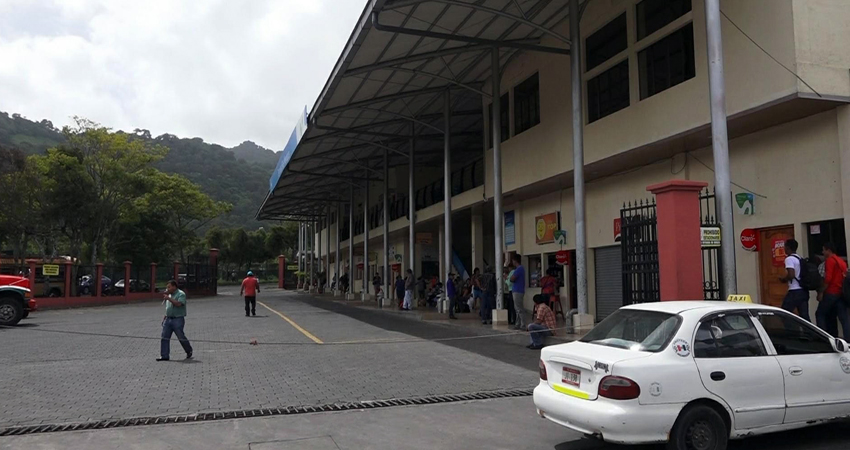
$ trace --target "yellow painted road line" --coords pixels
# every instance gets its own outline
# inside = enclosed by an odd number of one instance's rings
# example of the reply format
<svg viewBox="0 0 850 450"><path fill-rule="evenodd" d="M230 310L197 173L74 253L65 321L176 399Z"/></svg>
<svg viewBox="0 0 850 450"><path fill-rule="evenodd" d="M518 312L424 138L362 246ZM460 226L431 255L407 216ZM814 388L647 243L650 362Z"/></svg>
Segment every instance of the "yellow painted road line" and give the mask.
<svg viewBox="0 0 850 450"><path fill-rule="evenodd" d="M323 341L318 338L300 326L295 322L283 314L270 307L262 302L258 301L257 303L280 317L311 340L318 344L323 344Z"/></svg>

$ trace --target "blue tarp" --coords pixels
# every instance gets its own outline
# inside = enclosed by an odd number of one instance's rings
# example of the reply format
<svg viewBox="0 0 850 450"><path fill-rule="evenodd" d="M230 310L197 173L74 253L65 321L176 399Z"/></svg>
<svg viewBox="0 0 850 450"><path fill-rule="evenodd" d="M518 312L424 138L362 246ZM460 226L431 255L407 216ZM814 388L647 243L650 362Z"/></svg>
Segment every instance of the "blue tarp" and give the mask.
<svg viewBox="0 0 850 450"><path fill-rule="evenodd" d="M269 181L269 191L273 192L279 181L284 171L291 159L307 127L307 123L308 115L306 105L303 113L291 134L289 139L280 157L276 167Z"/></svg>

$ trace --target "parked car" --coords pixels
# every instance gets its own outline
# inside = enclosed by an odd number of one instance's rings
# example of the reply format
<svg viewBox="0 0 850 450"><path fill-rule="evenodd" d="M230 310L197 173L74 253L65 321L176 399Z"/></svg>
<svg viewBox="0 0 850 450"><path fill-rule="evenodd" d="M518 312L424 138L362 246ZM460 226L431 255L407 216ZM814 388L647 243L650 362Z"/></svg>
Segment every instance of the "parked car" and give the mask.
<svg viewBox="0 0 850 450"><path fill-rule="evenodd" d="M12 275L0 275L0 325L5 326L15 325L28 316L30 312L37 310L37 302L31 298L29 282L28 278Z"/></svg>
<svg viewBox="0 0 850 450"><path fill-rule="evenodd" d="M579 341L544 348L541 352L539 385L534 389L534 402L540 416L581 433L613 443L624 444L668 443L670 449L724 450L728 440L810 426L850 416L850 355L847 342L833 337L809 323L781 309L746 303L716 302L662 302L624 307L604 320Z"/></svg>
<svg viewBox="0 0 850 450"><path fill-rule="evenodd" d="M130 292L150 292L151 288L149 282L142 280L130 279ZM123 279L121 279L114 284L114 288L119 292L123 293L125 288L125 283Z"/></svg>
<svg viewBox="0 0 850 450"><path fill-rule="evenodd" d="M96 287L94 284L92 275L83 275L80 279L78 291L81 295L92 295L95 291ZM112 290L113 285L111 279L105 276L102 276L101 281L101 289L103 295L108 295Z"/></svg>

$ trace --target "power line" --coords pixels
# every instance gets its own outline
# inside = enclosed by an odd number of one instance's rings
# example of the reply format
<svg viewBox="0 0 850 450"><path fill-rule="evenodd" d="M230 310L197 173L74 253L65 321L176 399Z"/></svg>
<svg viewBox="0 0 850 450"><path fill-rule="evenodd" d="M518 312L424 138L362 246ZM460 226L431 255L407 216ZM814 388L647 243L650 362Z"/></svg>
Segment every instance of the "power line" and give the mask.
<svg viewBox="0 0 850 450"><path fill-rule="evenodd" d="M740 32L759 49L779 65L794 76L806 86L810 89L819 97L823 98L823 96L794 71L782 63L768 52L767 50L760 45L739 26L723 11L721 10L721 14Z"/></svg>

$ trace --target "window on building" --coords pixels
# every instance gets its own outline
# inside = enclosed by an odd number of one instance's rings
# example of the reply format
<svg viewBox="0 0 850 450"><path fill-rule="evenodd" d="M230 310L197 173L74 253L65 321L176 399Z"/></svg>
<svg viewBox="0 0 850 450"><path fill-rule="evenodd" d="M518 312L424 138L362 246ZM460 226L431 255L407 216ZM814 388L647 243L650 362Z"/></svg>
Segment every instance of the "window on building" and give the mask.
<svg viewBox="0 0 850 450"><path fill-rule="evenodd" d="M835 245L838 256L843 257L847 257L847 246L844 225L844 219L837 219L828 221L818 222L807 224L807 231L809 255L822 255L822 248L825 243L830 242Z"/></svg>
<svg viewBox="0 0 850 450"><path fill-rule="evenodd" d="M539 282L542 276L542 263L540 255L533 255L527 257L527 262L528 286L530 288L536 288L540 286Z"/></svg>
<svg viewBox="0 0 850 450"><path fill-rule="evenodd" d="M539 74L536 73L518 85L514 89L514 100L515 104L514 111L515 129L514 131L515 135L519 134L531 128L540 123L540 99Z"/></svg>
<svg viewBox="0 0 850 450"><path fill-rule="evenodd" d="M668 89L690 79L694 78L695 74L694 44L693 35L693 24L691 23L648 47L638 54L640 78L640 91L642 100Z"/></svg>
<svg viewBox="0 0 850 450"><path fill-rule="evenodd" d="M763 313L758 314L761 324L767 333L779 356L833 353L834 350L830 341L826 336L816 330L809 324L789 314L779 313Z"/></svg>
<svg viewBox="0 0 850 450"><path fill-rule="evenodd" d="M636 12L637 24L637 40L640 40L652 34L692 10L692 0L644 0L637 4Z"/></svg>
<svg viewBox="0 0 850 450"><path fill-rule="evenodd" d="M615 56L626 49L628 45L627 30L627 23L626 14L624 13L610 22L597 31L586 38L585 42L586 64L586 71L589 71Z"/></svg>
<svg viewBox="0 0 850 450"><path fill-rule="evenodd" d="M737 313L711 318L702 322L697 332L694 344L694 357L699 358L722 358L763 356L767 354L762 341L750 318L742 313Z"/></svg>
<svg viewBox="0 0 850 450"><path fill-rule="evenodd" d="M502 95L500 102L501 130L501 143L509 139L510 101L508 92ZM488 112L489 130L493 130L492 109L492 102L488 108ZM493 146L492 133L491 131L488 135L488 142L490 149Z"/></svg>
<svg viewBox="0 0 850 450"><path fill-rule="evenodd" d="M593 122L628 107L630 103L629 92L629 72L628 59L618 64L587 82L588 114L589 122Z"/></svg>

